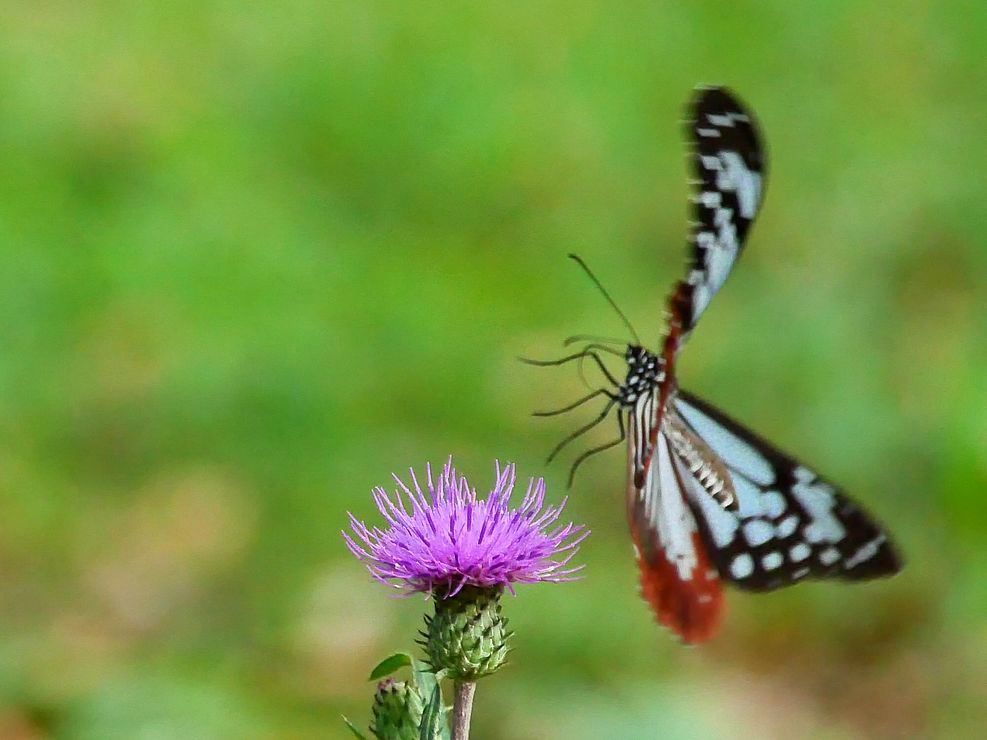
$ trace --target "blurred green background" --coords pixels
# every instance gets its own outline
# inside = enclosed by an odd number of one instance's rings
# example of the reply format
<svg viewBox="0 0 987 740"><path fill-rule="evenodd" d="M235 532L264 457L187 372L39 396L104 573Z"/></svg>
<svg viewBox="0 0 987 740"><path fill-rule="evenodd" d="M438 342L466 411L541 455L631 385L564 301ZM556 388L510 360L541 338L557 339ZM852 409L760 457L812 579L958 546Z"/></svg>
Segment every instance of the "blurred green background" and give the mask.
<svg viewBox="0 0 987 740"><path fill-rule="evenodd" d="M577 398L583 387L574 368L526 368L514 356L556 357L567 334L623 332L615 317L564 254L582 253L653 346L661 335L664 293L682 273L687 192L679 118L696 83L728 83L758 112L771 153L767 204L737 271L705 317L680 365L682 382L843 484L895 531L909 566L896 580L855 587L817 583L762 597L732 593L725 631L711 645L686 649L657 627L640 599L623 515L623 452L594 457L575 482L568 514L595 530L581 552L587 577L574 585L527 587L505 605L517 634L511 667L480 685L473 723L477 738L976 736L987 722L987 419L987 180L987 7L982 3L610 3L469 4L288 1L277 5L207 1L194 4L0 3L0 738L343 738L340 712L367 723L372 665L391 650L409 648L427 603L392 599L346 551L339 535L347 510L377 523L368 491L398 472L451 454L481 490L492 482L494 458L518 462L520 476L546 475L552 498L563 496L569 456L546 469L543 455L587 414L545 421L527 414Z"/></svg>

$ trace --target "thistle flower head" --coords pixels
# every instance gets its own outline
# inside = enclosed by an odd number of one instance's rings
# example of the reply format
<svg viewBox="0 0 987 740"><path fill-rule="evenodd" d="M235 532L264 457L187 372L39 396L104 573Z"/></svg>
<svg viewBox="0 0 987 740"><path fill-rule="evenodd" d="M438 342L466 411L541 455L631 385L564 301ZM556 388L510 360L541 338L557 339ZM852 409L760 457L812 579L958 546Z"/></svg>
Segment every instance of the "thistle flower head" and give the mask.
<svg viewBox="0 0 987 740"><path fill-rule="evenodd" d="M377 580L408 592L434 592L440 599L455 595L466 586L513 589L513 583L555 582L571 580L581 568L569 565L581 542L589 533L582 525L556 524L565 506L565 499L557 506L544 506L545 480L530 480L525 496L517 508L509 507L515 481L515 465L496 466L496 481L489 495L481 500L464 476L457 474L450 458L435 481L430 466L426 470L427 483L424 492L412 469L410 488L395 475L397 487L393 499L379 486L372 494L388 528L369 527L349 514L353 535L342 532L349 548Z"/></svg>

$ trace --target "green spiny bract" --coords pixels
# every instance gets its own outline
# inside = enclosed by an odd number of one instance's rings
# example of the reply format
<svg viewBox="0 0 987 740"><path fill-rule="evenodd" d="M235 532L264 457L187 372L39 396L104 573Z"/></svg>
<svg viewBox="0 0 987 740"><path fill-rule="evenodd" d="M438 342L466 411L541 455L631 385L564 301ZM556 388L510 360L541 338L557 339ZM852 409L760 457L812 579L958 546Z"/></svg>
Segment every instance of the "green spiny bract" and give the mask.
<svg viewBox="0 0 987 740"><path fill-rule="evenodd" d="M449 677L455 680L473 680L493 673L505 662L508 651L507 640L513 634L507 630L507 620L501 614L500 598L503 588L480 588L467 586L452 597L441 599L433 593L435 601L435 615L426 617L426 627L424 645L433 670L446 670Z"/></svg>
<svg viewBox="0 0 987 740"><path fill-rule="evenodd" d="M423 700L418 690L405 682L386 679L378 684L373 703L373 724L370 729L378 740L418 740L423 713Z"/></svg>

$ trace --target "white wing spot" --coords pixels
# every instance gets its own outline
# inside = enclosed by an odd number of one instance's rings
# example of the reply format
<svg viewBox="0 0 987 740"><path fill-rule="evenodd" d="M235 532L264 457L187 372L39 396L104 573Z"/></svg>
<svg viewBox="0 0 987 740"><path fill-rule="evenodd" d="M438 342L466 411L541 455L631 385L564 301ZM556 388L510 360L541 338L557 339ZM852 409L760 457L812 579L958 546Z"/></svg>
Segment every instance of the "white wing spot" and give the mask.
<svg viewBox="0 0 987 740"><path fill-rule="evenodd" d="M707 284L696 284L694 292L695 315L697 316L703 312L708 305L712 297L712 292Z"/></svg>
<svg viewBox="0 0 987 740"><path fill-rule="evenodd" d="M844 565L846 569L851 569L875 556L882 544L886 541L886 537L882 533L861 547L852 557L847 559Z"/></svg>
<svg viewBox="0 0 987 740"><path fill-rule="evenodd" d="M844 538L846 534L845 528L833 511L836 503L835 492L833 488L823 482L816 480L813 484L797 483L792 487L792 493L812 519L811 527L816 534L810 536L808 526L806 531L811 543L825 541L832 543L838 542ZM795 477L800 477L798 469ZM815 535L819 539L811 539Z"/></svg>
<svg viewBox="0 0 987 740"><path fill-rule="evenodd" d="M743 519L760 518L771 518L771 513L765 505L760 490L743 475L731 475L738 502L737 514Z"/></svg>
<svg viewBox="0 0 987 740"><path fill-rule="evenodd" d="M754 219L760 198L762 178L760 174L751 171L746 165L742 157L736 152L728 151L720 153L720 157L725 165L725 174L728 179L730 186L723 189L736 191L741 215L747 219Z"/></svg>
<svg viewBox="0 0 987 740"><path fill-rule="evenodd" d="M755 547L763 544L769 541L774 536L773 527L767 522L761 519L755 519L744 523L743 528L744 536L750 546Z"/></svg>
<svg viewBox="0 0 987 740"><path fill-rule="evenodd" d="M697 134L704 137L717 138L721 136L720 130L713 128L703 128L697 127L696 130Z"/></svg>
<svg viewBox="0 0 987 740"><path fill-rule="evenodd" d="M773 570L781 566L784 560L783 555L779 552L776 551L768 553L762 557L761 562L763 566L766 570Z"/></svg>
<svg viewBox="0 0 987 740"><path fill-rule="evenodd" d="M795 468L794 473L797 483L811 483L816 479L816 475L812 471L801 465Z"/></svg>
<svg viewBox="0 0 987 740"><path fill-rule="evenodd" d="M786 503L784 497L778 491L770 490L761 494L762 505L766 514L773 519L779 518L784 512L786 508Z"/></svg>
<svg viewBox="0 0 987 740"><path fill-rule="evenodd" d="M790 548L789 553L790 557L793 562L800 562L808 558L811 553L811 547L805 543L799 543Z"/></svg>
<svg viewBox="0 0 987 740"><path fill-rule="evenodd" d="M819 554L819 559L822 564L828 566L836 562L840 559L840 552L834 547L828 547Z"/></svg>
<svg viewBox="0 0 987 740"><path fill-rule="evenodd" d="M713 232L707 231L703 231L696 233L694 240L698 247L704 250L709 250L715 248L716 244L716 236ZM696 276L696 279L700 281L705 279L706 271L701 269Z"/></svg>
<svg viewBox="0 0 987 740"><path fill-rule="evenodd" d="M745 578L753 572L754 566L753 560L750 554L746 553L742 553L734 558L730 565L730 570L733 577L740 579Z"/></svg>
<svg viewBox="0 0 987 740"><path fill-rule="evenodd" d="M792 578L797 579L801 578L808 574L811 570L807 567L803 567L792 572Z"/></svg>
<svg viewBox="0 0 987 740"><path fill-rule="evenodd" d="M793 513L781 521L776 527L776 533L779 538L786 538L792 535L798 527L799 517Z"/></svg>
<svg viewBox="0 0 987 740"><path fill-rule="evenodd" d="M814 522L805 527L804 532L805 539L812 544L817 544L823 541L824 535L822 530L818 523Z"/></svg>

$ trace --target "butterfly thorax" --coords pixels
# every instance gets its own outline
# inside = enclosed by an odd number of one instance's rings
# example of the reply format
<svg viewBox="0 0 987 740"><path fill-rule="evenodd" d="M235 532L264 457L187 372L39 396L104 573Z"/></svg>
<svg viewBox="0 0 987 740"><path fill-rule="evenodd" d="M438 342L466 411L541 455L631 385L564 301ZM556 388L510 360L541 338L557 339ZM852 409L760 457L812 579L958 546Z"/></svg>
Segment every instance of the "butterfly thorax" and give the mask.
<svg viewBox="0 0 987 740"><path fill-rule="evenodd" d="M627 375L618 392L618 400L622 407L631 408L639 398L650 391L665 380L665 363L661 357L638 345L628 345L625 356L628 367Z"/></svg>

